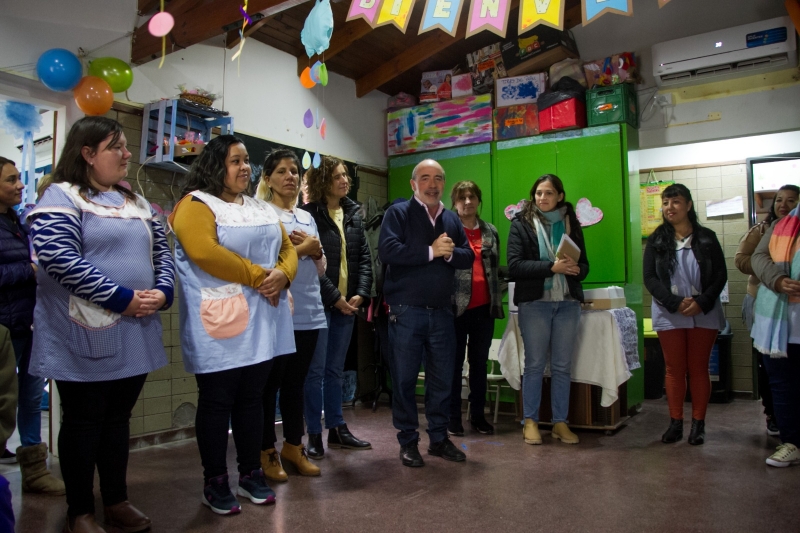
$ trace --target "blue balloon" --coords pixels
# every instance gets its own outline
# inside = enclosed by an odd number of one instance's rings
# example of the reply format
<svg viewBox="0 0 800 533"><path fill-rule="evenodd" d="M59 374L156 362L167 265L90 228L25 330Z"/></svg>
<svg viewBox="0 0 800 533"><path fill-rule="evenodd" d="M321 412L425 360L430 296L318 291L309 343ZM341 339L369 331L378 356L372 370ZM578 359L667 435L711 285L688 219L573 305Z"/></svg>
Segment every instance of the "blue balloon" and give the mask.
<svg viewBox="0 0 800 533"><path fill-rule="evenodd" d="M301 41L304 46L309 57L324 52L329 46L334 24L332 12L330 4L330 0L318 0L308 15L301 33Z"/></svg>
<svg viewBox="0 0 800 533"><path fill-rule="evenodd" d="M57 48L46 51L39 57L36 68L39 79L46 87L54 91L68 91L73 89L81 79L83 74L81 62L76 55L65 49Z"/></svg>

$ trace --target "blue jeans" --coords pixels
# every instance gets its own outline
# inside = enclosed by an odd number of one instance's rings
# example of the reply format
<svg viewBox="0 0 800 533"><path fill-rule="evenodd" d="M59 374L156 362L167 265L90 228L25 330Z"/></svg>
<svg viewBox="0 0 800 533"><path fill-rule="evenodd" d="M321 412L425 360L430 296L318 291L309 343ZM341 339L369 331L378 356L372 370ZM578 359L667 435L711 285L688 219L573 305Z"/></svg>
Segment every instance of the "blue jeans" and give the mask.
<svg viewBox="0 0 800 533"><path fill-rule="evenodd" d="M22 447L32 446L41 443L41 406L44 389L44 379L28 373L31 355L32 335L19 338L13 338L12 342L16 357L18 373L18 398L17 427L20 437Z"/></svg>
<svg viewBox="0 0 800 533"><path fill-rule="evenodd" d="M525 349L525 366L522 386L523 396L524 418L539 422L539 411L541 399L543 375L548 358L550 358L552 423L567 422L569 406L572 355L580 319L580 303L574 300L555 302L537 300L519 304L519 325Z"/></svg>
<svg viewBox="0 0 800 533"><path fill-rule="evenodd" d="M320 434L322 430L321 419L323 406L325 414L325 427L329 429L343 425L344 421L342 413L342 376L346 357L355 321L355 315L345 315L336 309L325 311L328 329L320 329L318 339L305 382L304 389L305 404L304 409L308 434Z"/></svg>
<svg viewBox="0 0 800 533"><path fill-rule="evenodd" d="M780 432L780 436L783 443L790 443L800 447L800 344L788 344L788 358L772 358L767 355L763 357L764 365L768 375L772 394L774 412Z"/></svg>
<svg viewBox="0 0 800 533"><path fill-rule="evenodd" d="M419 425L415 392L417 377L422 365L425 370L425 411L431 444L447 438L455 349L454 313L448 308L433 309L403 305L391 305L389 319L389 337L391 348L389 360L393 391L392 400L393 424L399 430L398 439L401 447L419 440Z"/></svg>

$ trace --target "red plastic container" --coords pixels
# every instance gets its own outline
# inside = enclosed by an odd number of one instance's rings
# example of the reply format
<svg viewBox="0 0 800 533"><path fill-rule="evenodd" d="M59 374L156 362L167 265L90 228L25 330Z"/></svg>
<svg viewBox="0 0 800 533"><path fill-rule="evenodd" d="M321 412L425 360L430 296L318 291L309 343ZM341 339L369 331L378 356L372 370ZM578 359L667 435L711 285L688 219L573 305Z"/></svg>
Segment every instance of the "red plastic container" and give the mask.
<svg viewBox="0 0 800 533"><path fill-rule="evenodd" d="M577 98L573 98L560 102L546 109L539 111L539 129L540 133L545 133L551 131L570 129L583 128L587 127L587 119L585 103Z"/></svg>

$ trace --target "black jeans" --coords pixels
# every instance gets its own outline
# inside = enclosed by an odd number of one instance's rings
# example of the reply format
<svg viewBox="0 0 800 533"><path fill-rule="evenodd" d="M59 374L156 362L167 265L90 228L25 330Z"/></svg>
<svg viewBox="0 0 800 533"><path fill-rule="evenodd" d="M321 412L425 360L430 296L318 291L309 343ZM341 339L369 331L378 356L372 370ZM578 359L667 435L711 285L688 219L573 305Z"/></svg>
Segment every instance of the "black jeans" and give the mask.
<svg viewBox="0 0 800 533"><path fill-rule="evenodd" d="M262 399L264 389L273 361L271 360L256 364L222 371L194 375L198 385L198 404L195 423L197 441L206 482L212 478L227 474L227 460L228 429L231 428L237 453L238 472L242 475L249 475L252 471L260 468L260 444L263 426Z"/></svg>
<svg viewBox="0 0 800 533"><path fill-rule="evenodd" d="M773 400L769 380L765 366L764 358L769 358L769 355L762 354L754 350L758 357L757 371L758 385L762 400L762 405L764 409L764 414L770 418L774 416Z"/></svg>
<svg viewBox="0 0 800 533"><path fill-rule="evenodd" d="M772 392L774 412L780 432L780 437L783 443L790 443L800 447L800 344L788 344L788 358L772 358L765 356L763 360L768 374Z"/></svg>
<svg viewBox="0 0 800 533"><path fill-rule="evenodd" d="M61 400L62 422L58 439L61 470L65 485L69 516L76 516L95 512L93 487L95 464L99 475L101 495L105 507L127 500L126 476L129 450L130 420L132 410L143 387L147 374L117 380L94 382L73 382L57 380L56 383Z"/></svg>
<svg viewBox="0 0 800 533"><path fill-rule="evenodd" d="M483 417L486 402L487 380L487 363L494 331L494 320L490 315L490 306L489 304L466 310L461 316L455 318L456 351L450 403L450 415L451 419L461 420L462 367L466 351L469 364L469 393L470 411L469 415L472 419Z"/></svg>
<svg viewBox="0 0 800 533"><path fill-rule="evenodd" d="M273 449L277 440L275 431L276 393L280 390L280 406L282 417L284 439L290 444L297 446L301 445L304 432L304 386L307 373L316 347L319 330L294 330L296 353L273 358L273 365L263 395L263 434L261 450Z"/></svg>

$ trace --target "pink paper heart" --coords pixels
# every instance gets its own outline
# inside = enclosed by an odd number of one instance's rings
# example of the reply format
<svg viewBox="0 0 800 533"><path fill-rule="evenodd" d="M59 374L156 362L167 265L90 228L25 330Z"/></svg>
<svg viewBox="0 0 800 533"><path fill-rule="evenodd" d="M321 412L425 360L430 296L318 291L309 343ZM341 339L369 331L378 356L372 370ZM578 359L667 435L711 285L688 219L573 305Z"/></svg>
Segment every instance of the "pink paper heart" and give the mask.
<svg viewBox="0 0 800 533"><path fill-rule="evenodd" d="M505 216L512 221L516 214L520 212L524 207L526 200L522 199L518 204L513 204L506 207L504 211Z"/></svg>
<svg viewBox="0 0 800 533"><path fill-rule="evenodd" d="M582 227L593 225L599 223L602 219L604 215L601 209L592 206L591 201L586 198L582 198L577 202L575 210L577 218L581 224Z"/></svg>

